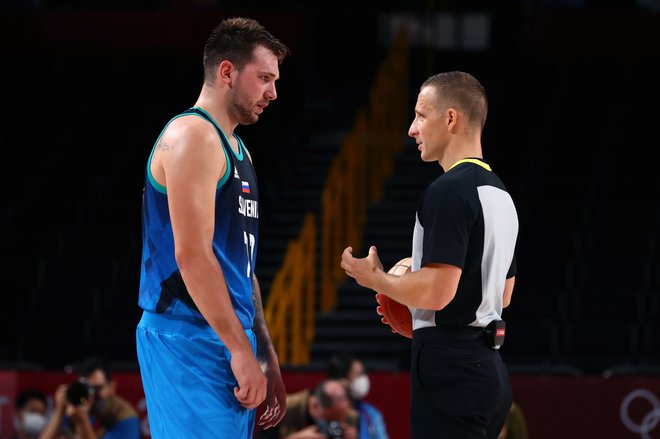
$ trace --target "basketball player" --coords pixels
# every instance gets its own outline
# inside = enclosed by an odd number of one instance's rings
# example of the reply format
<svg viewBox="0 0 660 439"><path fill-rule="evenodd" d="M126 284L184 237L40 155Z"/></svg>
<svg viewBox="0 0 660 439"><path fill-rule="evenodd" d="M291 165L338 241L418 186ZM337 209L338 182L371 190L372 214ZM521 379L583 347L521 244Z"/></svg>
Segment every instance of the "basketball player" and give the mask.
<svg viewBox="0 0 660 439"><path fill-rule="evenodd" d="M413 439L445 438L484 439L497 438L511 405L512 395L508 374L495 343L488 336L494 323L501 328L502 308L509 305L514 285L516 270L514 252L518 230L517 211L504 185L482 158L481 136L487 113L487 98L484 88L472 75L462 72L446 72L429 77L421 86L415 109L415 118L407 133L415 139L423 161L437 161L445 172L427 187L418 204L412 249L412 272L402 277L384 273L375 247L371 247L367 257L358 259L352 256L352 247L345 248L340 266L361 285L372 289L412 308L413 328L411 378L411 426Z"/></svg>
<svg viewBox="0 0 660 439"><path fill-rule="evenodd" d="M264 319L259 287L254 271L258 238L258 186L249 151L234 131L237 125L255 124L268 104L277 97L275 83L279 76L279 66L290 50L253 19L231 18L223 21L213 30L204 47L204 83L195 106L172 118L160 134L147 163L143 200L143 250L139 302L144 311L136 332L138 357L147 405L152 438L252 438L256 408L266 399L267 406L258 423L265 428L274 426L284 417L286 396L277 358Z"/></svg>

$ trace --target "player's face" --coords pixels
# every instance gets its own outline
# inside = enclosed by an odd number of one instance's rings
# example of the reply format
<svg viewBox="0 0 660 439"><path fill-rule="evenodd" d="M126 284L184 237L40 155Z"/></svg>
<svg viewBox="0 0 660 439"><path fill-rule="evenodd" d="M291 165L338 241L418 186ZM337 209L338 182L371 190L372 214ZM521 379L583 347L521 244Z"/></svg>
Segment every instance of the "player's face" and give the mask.
<svg viewBox="0 0 660 439"><path fill-rule="evenodd" d="M238 73L234 84L232 98L232 105L236 113L239 124L248 125L256 123L264 109L270 101L277 98L275 82L279 77L279 66L277 57L265 47L259 46L254 51L253 60L244 66Z"/></svg>
<svg viewBox="0 0 660 439"><path fill-rule="evenodd" d="M422 160L427 162L434 161L439 161L446 147L448 138L447 119L445 115L438 110L434 87L427 86L420 91L415 108L415 118L411 124L408 133L409 136L414 138L418 146Z"/></svg>

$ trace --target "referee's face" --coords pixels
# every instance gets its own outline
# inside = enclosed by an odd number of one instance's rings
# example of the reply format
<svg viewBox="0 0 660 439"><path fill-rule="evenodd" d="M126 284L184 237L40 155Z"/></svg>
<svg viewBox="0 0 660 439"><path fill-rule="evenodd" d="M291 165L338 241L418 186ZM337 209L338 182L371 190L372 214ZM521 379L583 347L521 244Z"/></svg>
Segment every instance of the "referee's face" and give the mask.
<svg viewBox="0 0 660 439"><path fill-rule="evenodd" d="M434 87L426 86L420 91L415 108L415 117L408 131L408 135L414 138L423 161L428 162L440 160L446 147L448 130L444 115L438 110Z"/></svg>

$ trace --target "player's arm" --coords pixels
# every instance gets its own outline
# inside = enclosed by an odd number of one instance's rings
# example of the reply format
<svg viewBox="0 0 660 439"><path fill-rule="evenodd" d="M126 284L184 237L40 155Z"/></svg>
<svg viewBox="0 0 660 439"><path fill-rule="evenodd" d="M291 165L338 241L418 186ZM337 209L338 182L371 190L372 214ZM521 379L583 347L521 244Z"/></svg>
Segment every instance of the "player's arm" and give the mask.
<svg viewBox="0 0 660 439"><path fill-rule="evenodd" d="M286 392L280 370L279 360L273 345L264 315L261 290L257 277L253 274L252 280L253 290L253 302L255 309L255 314L253 330L257 339L257 357L264 365L264 372L268 381L266 401L267 406L265 411L257 423L265 429L275 426L282 420L286 412Z"/></svg>
<svg viewBox="0 0 660 439"><path fill-rule="evenodd" d="M382 268L375 246L370 248L368 256L360 259L352 256L352 248L348 247L342 254L341 267L361 285L388 296L400 303L412 307L418 308L439 310L447 306L455 296L462 271L462 269L454 265L433 263L425 265L419 271L406 273L402 276L397 276L386 273Z"/></svg>
<svg viewBox="0 0 660 439"><path fill-rule="evenodd" d="M507 308L510 304L513 291L515 283L515 276L514 275L513 277L506 279L503 297L503 308Z"/></svg>
<svg viewBox="0 0 660 439"><path fill-rule="evenodd" d="M257 277L253 273L252 282L252 299L255 310L255 314L253 330L257 339L257 357L259 361L265 363L272 359L277 360L277 355L273 346L272 342L265 318L263 307L262 296L260 286Z"/></svg>
<svg viewBox="0 0 660 439"><path fill-rule="evenodd" d="M227 167L226 160L211 126L200 119L182 118L172 123L159 143L168 144L167 148L157 148L154 158L161 167L167 189L169 206L174 238L176 260L188 291L200 312L232 354L232 367L240 388L235 393L237 398L246 407L253 408L259 405L265 397L265 378L253 354L250 343L234 310L222 270L212 248L212 242L215 224L215 195L217 184Z"/></svg>

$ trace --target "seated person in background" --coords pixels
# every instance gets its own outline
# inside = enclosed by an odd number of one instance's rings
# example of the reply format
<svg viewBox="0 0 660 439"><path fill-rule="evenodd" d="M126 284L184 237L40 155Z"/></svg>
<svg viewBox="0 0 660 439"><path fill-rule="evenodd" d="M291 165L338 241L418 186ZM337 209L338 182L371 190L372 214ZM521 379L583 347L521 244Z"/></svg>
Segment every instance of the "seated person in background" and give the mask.
<svg viewBox="0 0 660 439"><path fill-rule="evenodd" d="M259 432L257 438L262 439L330 439L338 438L347 439L357 439L357 413L352 409L346 388L340 380L323 380L313 390L305 389L287 396L287 409L286 414L278 426Z"/></svg>
<svg viewBox="0 0 660 439"><path fill-rule="evenodd" d="M16 412L14 418L14 425L16 432L12 439L37 439L47 422L47 399L45 394L39 390L35 389L22 391L15 400L15 406Z"/></svg>
<svg viewBox="0 0 660 439"><path fill-rule="evenodd" d="M55 412L44 433L39 439L51 439L58 438L57 434L71 426L75 431L79 439L140 439L141 435L139 418L135 409L124 399L116 394L116 384L112 379L112 373L104 360L100 357L92 357L82 363L79 370L79 378L89 389L88 398L82 400L78 403L74 403L67 398L67 389L71 387L71 383L59 386L55 395Z"/></svg>
<svg viewBox="0 0 660 439"><path fill-rule="evenodd" d="M364 363L354 355L347 353L333 355L330 359L327 368L327 378L344 380L354 407L358 413L359 431L359 439L387 439L389 438L383 416L379 409L364 400L370 389L370 382L365 370Z"/></svg>

